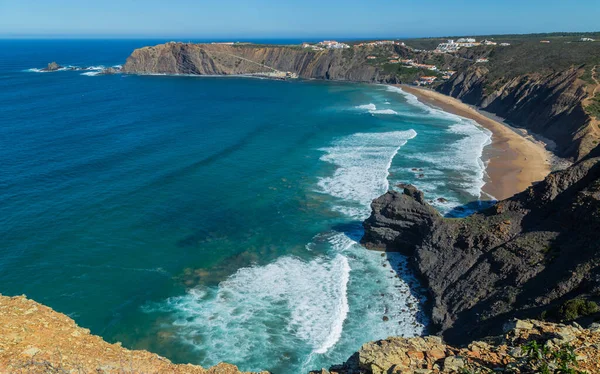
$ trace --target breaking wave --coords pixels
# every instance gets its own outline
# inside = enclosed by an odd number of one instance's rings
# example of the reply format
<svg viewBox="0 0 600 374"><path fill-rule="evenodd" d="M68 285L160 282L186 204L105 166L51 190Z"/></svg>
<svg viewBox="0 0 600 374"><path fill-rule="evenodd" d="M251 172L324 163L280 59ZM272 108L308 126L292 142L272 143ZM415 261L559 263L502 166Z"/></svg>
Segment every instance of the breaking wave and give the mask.
<svg viewBox="0 0 600 374"><path fill-rule="evenodd" d="M200 338L205 356L203 361L212 364L228 360L259 369L265 352L281 351L273 357L284 357L287 350L308 346L314 353L323 354L339 340L349 308L346 294L350 273L348 260L342 253L330 258L320 257L308 262L287 255L268 265L243 268L220 284L217 289L191 289L185 295L171 298L164 303L147 307L146 312L172 312L176 318L174 324L184 341L196 347Z"/></svg>
<svg viewBox="0 0 600 374"><path fill-rule="evenodd" d="M376 105L372 103L369 104L361 105L355 107L356 109L369 112L371 114L375 114L394 115L399 115L397 114L399 113L394 110L390 109L377 109ZM388 104L390 103L385 103Z"/></svg>
<svg viewBox="0 0 600 374"><path fill-rule="evenodd" d="M410 139L418 135L414 130L379 133L358 133L335 141L331 147L321 149L325 153L320 159L324 161L338 166L332 177L321 178L318 183L321 191L342 200L334 209L354 219L364 219L370 214L369 207L372 199L384 193L389 189L388 174L393 159L400 148Z"/></svg>

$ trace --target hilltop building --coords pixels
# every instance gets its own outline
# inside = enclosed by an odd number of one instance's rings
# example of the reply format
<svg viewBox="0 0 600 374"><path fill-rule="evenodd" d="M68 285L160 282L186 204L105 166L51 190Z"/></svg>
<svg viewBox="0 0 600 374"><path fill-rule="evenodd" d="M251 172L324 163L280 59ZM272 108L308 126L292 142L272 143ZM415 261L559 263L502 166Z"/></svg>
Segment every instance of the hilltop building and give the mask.
<svg viewBox="0 0 600 374"><path fill-rule="evenodd" d="M324 41L317 43L318 45L328 49L346 49L351 47L348 44L335 41Z"/></svg>
<svg viewBox="0 0 600 374"><path fill-rule="evenodd" d="M478 42L473 38L461 38L457 40L448 40L444 43L440 43L434 51L436 53L450 53L458 51L461 48L469 48L478 46L483 44L490 45L496 45L496 43L490 41Z"/></svg>

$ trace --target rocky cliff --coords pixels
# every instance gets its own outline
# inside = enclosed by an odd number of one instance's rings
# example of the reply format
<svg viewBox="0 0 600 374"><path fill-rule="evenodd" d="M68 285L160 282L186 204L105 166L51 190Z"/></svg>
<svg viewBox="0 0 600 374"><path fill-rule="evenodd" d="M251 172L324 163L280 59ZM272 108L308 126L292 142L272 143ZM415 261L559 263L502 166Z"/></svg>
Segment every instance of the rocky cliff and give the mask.
<svg viewBox="0 0 600 374"><path fill-rule="evenodd" d="M488 209L464 219L443 218L423 200L422 194L413 187L406 187L403 193L391 191L372 202L372 215L364 222L365 234L362 242L366 247L402 252L410 256L414 268L430 291L432 321L448 341L460 343L498 331L504 320L513 317L538 317L544 315L553 316L567 301L578 298L600 300L600 148L569 168L549 175L544 181L509 199L500 202Z"/></svg>
<svg viewBox="0 0 600 374"><path fill-rule="evenodd" d="M398 83L397 78L391 74L386 74L380 67L366 62L371 49L317 50L287 46L230 45L212 44L167 43L155 46L136 49L129 57L123 67L123 72L141 74L173 74L218 75L252 74L268 72L274 69L285 72L293 72L304 78L342 80L365 82L383 82ZM390 51L402 54L405 50L398 46L389 46Z"/></svg>
<svg viewBox="0 0 600 374"><path fill-rule="evenodd" d="M489 337L484 341L475 341L461 348L446 344L438 337L433 336L409 338L394 337L364 344L359 351L343 364L312 372L312 374L383 374L392 373L415 374L452 373L488 373L497 372L520 373L600 373L600 324L592 324L588 330L576 325L553 324L532 320L515 320L505 323L503 334L496 337ZM548 371L542 371L545 364Z"/></svg>
<svg viewBox="0 0 600 374"><path fill-rule="evenodd" d="M588 96L585 82L579 79L583 71L575 67L555 72L525 74L512 77L493 74L493 68L475 65L456 74L447 82L438 87L438 91L454 97L504 118L513 125L527 129L548 139L555 143L555 152L562 157L578 160L587 154L598 142L598 133L596 127L591 126L591 119L584 109L582 103Z"/></svg>
<svg viewBox="0 0 600 374"><path fill-rule="evenodd" d="M135 373L214 374L236 374L241 373L235 366L223 363L208 369L193 365L177 365L164 358L146 351L130 350L122 347L120 343L109 344L97 336L90 334L89 330L78 327L72 319L47 307L21 296L15 297L0 296L0 373L7 373Z"/></svg>

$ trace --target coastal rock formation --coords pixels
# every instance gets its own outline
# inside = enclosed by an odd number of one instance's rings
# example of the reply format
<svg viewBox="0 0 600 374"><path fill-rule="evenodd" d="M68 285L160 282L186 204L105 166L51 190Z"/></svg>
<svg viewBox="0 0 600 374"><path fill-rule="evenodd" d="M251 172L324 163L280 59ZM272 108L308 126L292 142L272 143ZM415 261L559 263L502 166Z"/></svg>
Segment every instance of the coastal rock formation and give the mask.
<svg viewBox="0 0 600 374"><path fill-rule="evenodd" d="M475 65L454 75L449 81L438 87L438 91L454 97L504 118L510 123L529 130L546 138L555 143L555 151L558 156L578 160L585 156L598 143L599 135L597 129L591 125L591 119L584 109L582 104L588 95L585 82L579 79L582 71L575 67L557 72L541 73L534 73L513 77L496 77L490 74L491 70L485 67Z"/></svg>
<svg viewBox="0 0 600 374"><path fill-rule="evenodd" d="M0 372L5 373L147 373L234 374L241 373L235 366L222 363L208 369L193 365L177 365L162 357L150 352L123 348L120 343L109 344L96 335L91 335L89 330L77 326L72 319L45 306L28 299L24 296L8 297L0 295Z"/></svg>
<svg viewBox="0 0 600 374"><path fill-rule="evenodd" d="M48 63L47 67L40 70L47 72L51 72L56 71L62 68L62 66L61 66L55 62L52 62Z"/></svg>
<svg viewBox="0 0 600 374"><path fill-rule="evenodd" d="M344 364L312 372L314 374L382 374L393 373L414 374L437 373L484 373L500 371L531 373L538 372L540 361L533 357L533 352L523 350L533 347L533 341L541 347L545 347L551 352L573 352L574 356L568 366L589 373L600 373L600 325L596 324L585 330L579 326L547 323L533 320L515 320L507 322L504 335L482 341L475 341L462 348L444 344L440 338L431 336L410 338L395 337L366 344Z"/></svg>
<svg viewBox="0 0 600 374"><path fill-rule="evenodd" d="M402 252L410 256L414 268L430 292L432 322L449 342L460 343L498 332L506 318L531 318L545 314L552 315L565 303L576 298L600 300L600 149L597 148L587 157L565 170L550 174L545 180L517 195L481 212L464 219L443 218L429 206L420 193L410 186L402 193L392 191L375 200L372 205L373 213L364 223L365 233L362 243L368 247Z"/></svg>
<svg viewBox="0 0 600 374"><path fill-rule="evenodd" d="M366 63L369 49L317 50L287 46L270 46L176 43L170 43L137 49L129 56L123 68L123 72L141 74L181 74L204 75L231 75L267 73L274 70L294 73L303 78L342 80L362 82L380 82L397 83L397 79L391 74L386 74L380 67ZM402 55L406 53L405 48L398 46L390 46L390 51Z"/></svg>

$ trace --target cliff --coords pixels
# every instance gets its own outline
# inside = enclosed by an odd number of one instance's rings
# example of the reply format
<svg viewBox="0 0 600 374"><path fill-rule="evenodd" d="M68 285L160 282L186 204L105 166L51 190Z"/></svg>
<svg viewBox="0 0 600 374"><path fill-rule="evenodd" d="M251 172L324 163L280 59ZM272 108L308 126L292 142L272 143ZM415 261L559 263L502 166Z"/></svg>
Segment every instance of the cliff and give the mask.
<svg viewBox="0 0 600 374"><path fill-rule="evenodd" d="M446 344L438 337L431 336L410 338L395 337L365 344L343 364L332 366L329 370L325 369L311 372L313 374L373 374L399 373L407 374L460 373L488 373L497 372L520 373L600 373L600 325L594 324L588 329L584 329L577 325L552 324L533 320L515 320L505 323L503 334L496 337L490 337L483 341L474 341L464 347L457 347ZM543 371L544 365L549 371Z"/></svg>
<svg viewBox="0 0 600 374"><path fill-rule="evenodd" d="M181 74L204 75L231 75L264 73L274 70L297 73L301 78L342 80L362 82L385 82L396 83L397 79L394 75L386 73L378 66L366 62L371 49L318 50L287 46L233 45L211 44L167 43L159 45L137 49L128 57L122 72L141 74ZM403 53L403 48L391 46L388 48L395 53Z"/></svg>
<svg viewBox="0 0 600 374"><path fill-rule="evenodd" d="M475 65L456 74L448 81L436 88L439 92L449 95L502 117L515 126L524 128L555 142L554 152L561 157L579 160L598 144L599 136L597 126L593 126L592 119L586 112L582 103L589 97L586 81L579 79L584 71L574 66L561 71L530 73L514 76L498 76L492 68Z"/></svg>
<svg viewBox="0 0 600 374"><path fill-rule="evenodd" d="M177 365L164 358L146 351L125 349L120 343L109 344L97 336L90 334L89 330L80 327L70 318L23 296L9 297L0 295L0 372L5 373L153 373L196 374L234 374L241 373L235 366L223 363L208 369L193 365Z"/></svg>
<svg viewBox="0 0 600 374"><path fill-rule="evenodd" d="M419 191L409 185L402 193L391 191L372 202L372 215L364 222L365 234L361 242L369 248L403 252L411 257L412 265L430 291L432 322L449 342L461 343L498 331L505 320L512 317L523 318L558 315L571 300L591 300L589 312L599 317L597 305L592 303L600 298L600 150L596 148L592 153L566 170L552 173L542 182L488 209L464 219L443 218L427 204Z"/></svg>

